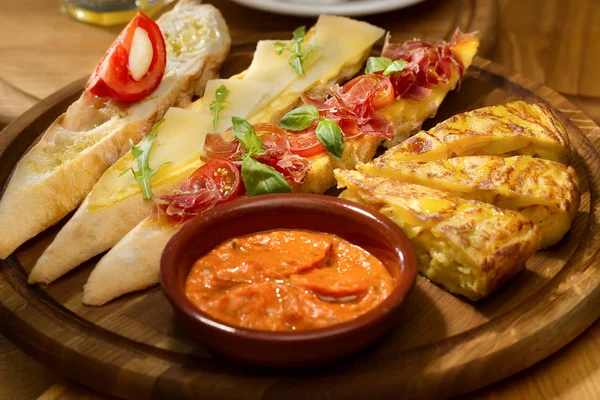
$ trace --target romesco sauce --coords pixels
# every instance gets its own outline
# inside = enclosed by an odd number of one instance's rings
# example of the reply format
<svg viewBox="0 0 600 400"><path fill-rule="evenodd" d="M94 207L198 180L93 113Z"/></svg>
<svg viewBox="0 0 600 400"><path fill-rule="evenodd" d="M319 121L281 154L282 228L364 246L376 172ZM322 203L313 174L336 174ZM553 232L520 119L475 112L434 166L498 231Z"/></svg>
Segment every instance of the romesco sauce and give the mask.
<svg viewBox="0 0 600 400"><path fill-rule="evenodd" d="M334 235L296 230L278 230L244 236L226 241L195 262L186 280L186 295L199 309L228 324L252 329L274 331L295 331L321 328L352 319L374 308L390 294L395 282L382 262L364 250Z"/></svg>

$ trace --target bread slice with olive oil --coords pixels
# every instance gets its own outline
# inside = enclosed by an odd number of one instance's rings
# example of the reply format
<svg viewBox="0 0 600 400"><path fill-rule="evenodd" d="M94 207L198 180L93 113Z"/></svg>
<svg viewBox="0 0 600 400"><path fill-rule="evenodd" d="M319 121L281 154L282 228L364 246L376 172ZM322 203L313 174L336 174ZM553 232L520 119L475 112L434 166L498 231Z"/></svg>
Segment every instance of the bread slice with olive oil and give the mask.
<svg viewBox="0 0 600 400"><path fill-rule="evenodd" d="M190 105L187 110L172 108L166 113L164 122L159 127L149 155L150 166L154 168L163 165L150 180L153 194L157 196L170 193L180 185L199 166L206 132L225 132L231 125L231 117L236 116L252 122L275 122L298 103L302 92L312 96L322 96L333 84L347 80L358 72L368 55L373 44L384 35L384 30L366 23L342 17L324 16L305 35L305 47L315 49L305 63L305 75L299 75L290 67L287 56L276 54L275 40L259 41L252 63L247 70L230 78L208 81L204 97ZM151 213L152 201L143 199L141 188L132 173L122 173L138 166L130 151L105 172L81 206L38 260L29 277L31 283L50 282L92 257L111 248L139 223ZM97 298L107 298L121 287L127 287L128 281L116 271L106 271L113 283L110 287L99 287ZM230 90L215 129L213 123L214 114L210 109L216 90L223 85ZM157 261L161 253L155 254L148 248L162 248L157 238L138 243L146 258L154 254ZM105 267L100 263L93 277L100 275ZM341 41L338 35L340 31L348 32ZM153 277L154 283L158 277L156 268ZM139 282L148 285L142 276ZM116 269L122 264L114 263Z"/></svg>
<svg viewBox="0 0 600 400"><path fill-rule="evenodd" d="M541 235L538 227L531 221L515 211L502 209L480 201L462 199L450 193L415 184L364 175L357 171L335 170L339 188L347 188L339 197L360 203L375 209L387 216L405 232L415 247L418 259L418 269L423 275L452 292L477 301L487 296L517 274L539 247Z"/></svg>
<svg viewBox="0 0 600 400"><path fill-rule="evenodd" d="M108 99L97 97L86 91L46 131L39 142L20 160L0 201L0 258L5 258L24 242L60 220L78 206L107 168L131 148L130 140L139 141L172 105L184 106L189 103L194 92L201 93L207 80L215 77L229 50L230 38L227 26L219 11L211 5L199 5L200 1L185 0L178 3L173 10L161 16L157 22L163 34L167 50L167 63L164 76L158 88L150 95L139 101L127 104Z"/></svg>

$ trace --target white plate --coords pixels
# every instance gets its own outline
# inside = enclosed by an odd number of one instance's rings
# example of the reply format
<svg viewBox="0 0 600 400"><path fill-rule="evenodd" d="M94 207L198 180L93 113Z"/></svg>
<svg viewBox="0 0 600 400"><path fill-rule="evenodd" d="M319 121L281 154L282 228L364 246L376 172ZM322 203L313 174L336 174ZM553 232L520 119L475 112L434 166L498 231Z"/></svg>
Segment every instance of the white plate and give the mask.
<svg viewBox="0 0 600 400"><path fill-rule="evenodd" d="M379 13L407 7L414 4L421 2L425 0L231 0L249 7L275 13L300 16L317 16L321 14L330 14L350 16L359 16Z"/></svg>

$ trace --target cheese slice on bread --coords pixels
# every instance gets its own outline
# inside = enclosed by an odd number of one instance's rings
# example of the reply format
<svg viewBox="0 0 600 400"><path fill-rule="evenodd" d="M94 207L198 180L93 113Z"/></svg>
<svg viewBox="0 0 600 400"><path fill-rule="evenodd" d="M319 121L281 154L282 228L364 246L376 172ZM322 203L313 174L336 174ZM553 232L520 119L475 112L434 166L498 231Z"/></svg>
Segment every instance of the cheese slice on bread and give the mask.
<svg viewBox="0 0 600 400"><path fill-rule="evenodd" d="M376 159L369 163L357 165L357 170L366 175L379 176L403 182L421 185L444 191L465 199L477 200L519 212L531 220L540 228L542 236L541 247L545 248L556 244L571 227L571 223L578 209L580 200L579 184L576 171L571 167L560 163L527 156L502 157L496 156L467 156L448 159L422 162L416 161L401 161Z"/></svg>
<svg viewBox="0 0 600 400"><path fill-rule="evenodd" d="M415 247L418 259L418 269L423 275L452 292L473 300L478 300L487 296L520 271L529 257L539 248L541 233L535 224L517 212L503 209L478 201L462 199L450 193L422 186L380 177L366 176L357 171L335 170L339 188L347 188L339 197L360 203L375 209L388 217L404 231Z"/></svg>
<svg viewBox="0 0 600 400"><path fill-rule="evenodd" d="M85 91L77 101L47 129L39 142L20 160L0 201L0 258L5 258L24 242L60 220L79 205L105 170L121 156L131 148L130 140L139 141L172 105L184 106L189 103L194 92L201 92L207 80L213 78L228 53L230 41L227 25L217 9L209 5L199 5L199 1L185 0L176 5L174 9L160 17L157 22L163 34L167 50L167 63L164 76L158 88L150 95L139 101L127 104L97 97Z"/></svg>
<svg viewBox="0 0 600 400"><path fill-rule="evenodd" d="M213 131L213 115L209 108L215 97L215 90L223 84L229 91L216 131L226 136L230 135L231 117L235 116L258 122L273 122L299 102L301 92L316 95L327 92L334 83L345 80L357 73L375 42L383 36L383 30L363 22L341 17L322 16L306 36L307 46L314 46L315 50L305 65L305 75L298 75L290 66L286 57L276 55L274 41L260 41L251 64L247 70L231 78L208 81L205 96L189 106L187 110L169 110L153 144L150 160L153 167L166 163L151 179L152 189L157 196L169 193L178 187L199 165L206 133ZM81 206L38 260L29 277L29 283L49 283L86 260L111 248L150 213L152 201L143 201L140 186L131 174L120 175L136 164L130 151L105 172ZM340 31L348 32L341 41L335 33Z"/></svg>

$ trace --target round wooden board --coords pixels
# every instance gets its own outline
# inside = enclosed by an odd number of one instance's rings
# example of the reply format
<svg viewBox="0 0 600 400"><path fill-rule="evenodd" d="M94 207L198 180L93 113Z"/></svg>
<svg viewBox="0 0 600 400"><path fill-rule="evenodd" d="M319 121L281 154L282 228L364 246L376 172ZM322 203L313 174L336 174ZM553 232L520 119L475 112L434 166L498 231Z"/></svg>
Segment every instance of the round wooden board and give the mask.
<svg viewBox="0 0 600 400"><path fill-rule="evenodd" d="M59 373L77 380L95 389L121 397L138 399L147 398L302 399L307 397L334 398L446 398L479 388L528 367L564 346L600 316L600 278L594 258L600 247L599 166L600 128L573 105L552 90L477 57L465 78L460 91L451 93L442 105L436 118L427 122L425 128L460 112L517 99L547 103L567 127L573 148L573 164L581 177L582 201L571 231L558 246L538 253L528 261L526 269L498 293L476 304L457 298L420 277L394 330L364 352L337 364L301 371L272 371L246 367L210 354L176 325L169 305L161 290L157 288L129 295L98 308L82 306L82 288L98 258L91 260L47 287L30 286L26 282L27 275L36 260L61 227L53 227L25 244L13 255L0 263L2 270L0 278L1 329L8 338L34 357L49 365ZM80 80L41 102L6 128L0 139L0 187L5 184L16 161L47 126L79 95L84 81ZM239 71L249 63L253 45L238 45L233 50L225 74Z"/></svg>

